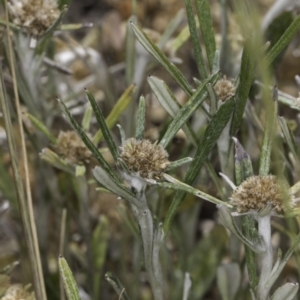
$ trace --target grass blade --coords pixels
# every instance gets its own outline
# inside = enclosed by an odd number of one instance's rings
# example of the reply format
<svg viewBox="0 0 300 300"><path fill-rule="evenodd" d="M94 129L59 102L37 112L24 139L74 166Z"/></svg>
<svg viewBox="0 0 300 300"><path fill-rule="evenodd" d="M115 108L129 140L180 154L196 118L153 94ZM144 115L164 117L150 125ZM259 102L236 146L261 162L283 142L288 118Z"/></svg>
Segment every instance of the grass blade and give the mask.
<svg viewBox="0 0 300 300"><path fill-rule="evenodd" d="M189 100L181 109L169 126L168 129L159 143L165 148L169 143L181 127L186 123L189 118L202 103L206 98L207 94L206 88L206 84L210 82L213 86L214 85L218 78L218 72L217 74L213 74L210 78L205 80L198 88L197 90L192 96Z"/></svg>
<svg viewBox="0 0 300 300"><path fill-rule="evenodd" d="M188 82L187 82L185 78L178 68L172 63L169 60L165 55L150 39L137 25L131 22L132 27L134 32L136 36L139 41L150 54L163 66L178 83L181 87L188 95L192 95L192 89Z"/></svg>
<svg viewBox="0 0 300 300"><path fill-rule="evenodd" d="M241 68L239 76L239 84L237 88L236 95L236 104L235 109L232 120L230 132L231 136L235 136L240 127L242 121L243 115L245 108L251 85L253 81L255 72L255 65L253 57L254 39L250 38L246 43L243 52L241 64Z"/></svg>
<svg viewBox="0 0 300 300"><path fill-rule="evenodd" d="M196 24L192 5L191 0L185 0L186 10L187 14L188 22L191 38L191 40L198 69L200 75L203 80L207 77L207 72L205 63L200 43L200 41Z"/></svg>
<svg viewBox="0 0 300 300"><path fill-rule="evenodd" d="M144 138L145 122L145 112L146 114L145 100L144 96L141 96L139 101L139 105L137 115L136 128L136 132L135 137L137 140L141 140Z"/></svg>
<svg viewBox="0 0 300 300"><path fill-rule="evenodd" d="M185 176L184 181L187 184L191 185L196 178L203 164L207 158L215 144L229 120L232 114L234 107L235 103L233 97L224 103L220 108L207 127L203 137L196 151L195 156L193 163L189 167ZM185 192L177 192L175 197L167 213L167 215L164 221L163 228L166 235L170 227L172 221L176 213L178 208L184 199L185 195Z"/></svg>
<svg viewBox="0 0 300 300"><path fill-rule="evenodd" d="M59 258L59 268L61 276L63 280L64 285L68 300L80 300L81 298L80 299L78 288L74 278L72 272L69 267L67 262L61 255Z"/></svg>
<svg viewBox="0 0 300 300"><path fill-rule="evenodd" d="M96 102L96 101L92 94L86 89L85 89L89 101L92 107L97 120L97 122L101 130L108 147L116 163L118 159L118 154L117 147L114 142L110 133L104 117Z"/></svg>
<svg viewBox="0 0 300 300"><path fill-rule="evenodd" d="M214 34L213 26L210 9L210 5L208 0L196 0L196 4L197 12L198 17L201 31L204 43L206 50L206 54L211 72L213 68L213 64L216 50L216 44Z"/></svg>

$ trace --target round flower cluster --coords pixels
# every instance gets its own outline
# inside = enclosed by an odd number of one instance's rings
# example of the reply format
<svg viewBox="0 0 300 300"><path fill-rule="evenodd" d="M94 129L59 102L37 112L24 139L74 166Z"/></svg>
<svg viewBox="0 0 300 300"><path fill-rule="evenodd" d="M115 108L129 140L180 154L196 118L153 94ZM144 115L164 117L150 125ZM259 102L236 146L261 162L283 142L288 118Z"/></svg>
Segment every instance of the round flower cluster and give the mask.
<svg viewBox="0 0 300 300"><path fill-rule="evenodd" d="M37 36L43 35L48 28L59 18L60 12L57 6L57 1L53 0L10 0L9 4L9 9L12 19L15 24L26 28L30 34Z"/></svg>
<svg viewBox="0 0 300 300"><path fill-rule="evenodd" d="M233 84L229 79L228 81L225 75L222 79L218 80L214 87L214 89L219 100L223 101L223 102L228 98L234 95L235 91L235 88Z"/></svg>
<svg viewBox="0 0 300 300"><path fill-rule="evenodd" d="M161 179L163 173L170 163L168 159L168 154L165 150L161 145L153 144L148 140L138 140L131 138L126 140L120 148L120 152L119 157L126 165L129 171L135 173L141 177L145 179Z"/></svg>
<svg viewBox="0 0 300 300"><path fill-rule="evenodd" d="M59 155L68 162L70 163L77 164L89 163L90 160L92 155L81 139L77 134L75 131L70 131L62 132L62 130L59 134L58 138L57 143L55 146L56 153Z"/></svg>
<svg viewBox="0 0 300 300"><path fill-rule="evenodd" d="M240 185L235 189L231 197L231 204L236 207L238 213L244 213L254 211L258 212L265 208L269 203L271 204L274 212L278 214L282 215L288 211L292 208L292 196L288 192L286 187L284 183L278 181L275 176L271 175L266 176L252 176L248 178Z"/></svg>
<svg viewBox="0 0 300 300"><path fill-rule="evenodd" d="M34 293L28 291L29 286L25 287L24 287L20 284L12 284L8 289L5 294L1 299L2 300L34 300L36 299Z"/></svg>

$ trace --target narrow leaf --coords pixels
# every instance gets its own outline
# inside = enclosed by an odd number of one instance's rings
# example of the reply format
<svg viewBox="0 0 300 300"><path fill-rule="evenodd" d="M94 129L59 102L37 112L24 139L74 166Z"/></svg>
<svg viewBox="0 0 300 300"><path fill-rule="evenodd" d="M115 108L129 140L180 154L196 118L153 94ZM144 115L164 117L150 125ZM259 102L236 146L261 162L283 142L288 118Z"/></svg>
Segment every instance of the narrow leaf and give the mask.
<svg viewBox="0 0 300 300"><path fill-rule="evenodd" d="M281 299L288 300L293 300L298 291L299 287L299 284L297 283L287 283L277 289L273 295L271 299L274 300L283 300Z"/></svg>
<svg viewBox="0 0 300 300"><path fill-rule="evenodd" d="M194 160L190 157L186 157L181 159L180 159L176 161L171 162L168 166L165 171L167 172L176 168L182 165L190 162Z"/></svg>
<svg viewBox="0 0 300 300"><path fill-rule="evenodd" d="M226 206L230 208L232 208L232 206L228 203L226 203L212 196L192 187L170 176L171 175L164 174L164 178L168 181L168 183L164 182L157 182L157 185L167 189L171 189L179 191L181 191L192 194L198 197L215 204L221 204Z"/></svg>
<svg viewBox="0 0 300 300"><path fill-rule="evenodd" d="M131 84L133 81L134 72L135 66L135 45L136 41L135 36L130 25L130 21L136 23L138 18L134 15L132 15L127 23L126 30L126 44L125 53L126 57L125 62L126 60L126 66L125 71L127 84Z"/></svg>
<svg viewBox="0 0 300 300"><path fill-rule="evenodd" d="M274 272L272 271L271 275L267 282L265 286L269 289L275 282L281 273L286 264L292 255L295 250L296 250L300 243L300 234L298 234L296 238L294 240L292 245L286 253L284 257L279 265Z"/></svg>
<svg viewBox="0 0 300 300"><path fill-rule="evenodd" d="M255 72L255 64L253 55L254 43L254 39L250 38L245 44L242 56L241 67L239 77L239 84L237 88L236 95L236 104L235 109L232 120L231 128L230 130L231 136L235 136L241 125L244 112L251 85L253 81Z"/></svg>
<svg viewBox="0 0 300 300"><path fill-rule="evenodd" d="M136 36L139 41L150 54L163 66L178 83L181 87L188 95L192 95L192 89L179 69L172 63L169 60L159 48L150 39L137 25L131 22L132 27L134 32Z"/></svg>
<svg viewBox="0 0 300 300"><path fill-rule="evenodd" d="M268 175L269 174L272 146L275 128L277 118L278 104L278 91L276 85L273 90L273 101L272 99L268 99L270 103L267 103L266 121L263 140L262 148L260 158L259 170L259 174L262 176Z"/></svg>
<svg viewBox="0 0 300 300"><path fill-rule="evenodd" d="M206 84L210 82L214 85L218 78L218 73L213 75L208 79L207 79L198 87L197 91L193 94L189 100L181 109L169 126L166 132L159 143L165 148L176 134L181 127L185 124L190 117L206 98L207 97Z"/></svg>
<svg viewBox="0 0 300 300"><path fill-rule="evenodd" d="M57 140L56 138L42 122L38 119L32 115L28 113L26 114L35 127L39 130L54 144L56 144Z"/></svg>
<svg viewBox="0 0 300 300"><path fill-rule="evenodd" d="M82 121L82 126L83 130L88 131L89 131L92 117L92 113L93 111L91 106L88 106L85 111Z"/></svg>
<svg viewBox="0 0 300 300"><path fill-rule="evenodd" d="M211 151L215 145L217 140L221 134L224 128L228 122L232 114L234 107L234 100L235 99L231 98L224 103L220 108L216 114L208 125L196 151L195 156L193 163L189 167L185 176L184 181L186 184L191 185L196 178L202 166L206 160ZM177 192L175 197L167 213L164 223L163 227L166 235L168 231L171 223L176 213L178 208L184 199L185 195L185 192Z"/></svg>
<svg viewBox="0 0 300 300"><path fill-rule="evenodd" d="M267 58L268 64L271 64L278 55L286 48L300 28L300 16L298 16L288 28L278 41L271 49L267 55Z"/></svg>
<svg viewBox="0 0 300 300"><path fill-rule="evenodd" d="M132 99L132 96L135 90L135 85L133 84L126 89L117 102L107 117L106 120L107 127L110 129L117 123L120 117L130 103ZM97 144L101 141L102 137L103 137L101 129L99 129L93 138L94 143Z"/></svg>
<svg viewBox="0 0 300 300"><path fill-rule="evenodd" d="M118 159L118 154L117 147L114 142L108 128L103 115L97 104L95 99L91 93L86 89L85 90L86 92L89 100L92 107L98 123L106 142L109 149L116 163Z"/></svg>
<svg viewBox="0 0 300 300"><path fill-rule="evenodd" d="M210 68L211 72L212 71L215 54L216 50L216 46L214 33L213 26L210 9L210 2L207 0L196 0L196 4L197 12L198 17L201 31L204 43L206 49L206 53Z"/></svg>
<svg viewBox="0 0 300 300"><path fill-rule="evenodd" d="M202 79L205 79L207 76L207 72L204 60L199 37L197 29L192 5L191 0L185 0L186 10L187 14L188 22L191 38L191 40L194 52L195 58L199 73Z"/></svg>
<svg viewBox="0 0 300 300"><path fill-rule="evenodd" d="M278 120L280 126L286 142L290 150L293 154L296 160L297 159L299 162L299 156L298 151L295 140L294 136L286 121L284 117L279 117Z"/></svg>
<svg viewBox="0 0 300 300"><path fill-rule="evenodd" d="M137 140L142 140L144 137L145 123L145 119L146 107L145 100L144 96L141 96L139 101L139 105L137 113L136 130L136 132L135 136Z"/></svg>
<svg viewBox="0 0 300 300"><path fill-rule="evenodd" d="M133 203L136 207L141 207L142 203L130 193L130 191L121 186L116 184L108 175L103 169L98 166L96 166L92 171L95 178L102 185L113 193Z"/></svg>
<svg viewBox="0 0 300 300"><path fill-rule="evenodd" d="M171 91L165 83L165 82L153 76L149 76L151 77L148 77L148 82L151 87L152 90L160 103L167 112L173 119L178 114L181 108L181 106ZM197 146L197 137L191 127L187 122L182 128L185 133L186 134L188 139L196 146Z"/></svg>
<svg viewBox="0 0 300 300"><path fill-rule="evenodd" d="M252 163L250 157L236 138L233 138L235 145L235 157L234 155L235 161L235 167L236 185L240 185L244 180L253 175L253 170Z"/></svg>
<svg viewBox="0 0 300 300"><path fill-rule="evenodd" d="M75 165L68 164L68 163L51 150L47 148L44 148L40 154L39 153L40 158L56 168L57 168L74 176L75 176L76 169L75 171Z"/></svg>
<svg viewBox="0 0 300 300"><path fill-rule="evenodd" d="M74 278L72 272L69 267L66 260L62 257L60 255L59 260L59 268L61 276L63 280L64 287L67 295L68 300L80 300L80 298L78 288Z"/></svg>

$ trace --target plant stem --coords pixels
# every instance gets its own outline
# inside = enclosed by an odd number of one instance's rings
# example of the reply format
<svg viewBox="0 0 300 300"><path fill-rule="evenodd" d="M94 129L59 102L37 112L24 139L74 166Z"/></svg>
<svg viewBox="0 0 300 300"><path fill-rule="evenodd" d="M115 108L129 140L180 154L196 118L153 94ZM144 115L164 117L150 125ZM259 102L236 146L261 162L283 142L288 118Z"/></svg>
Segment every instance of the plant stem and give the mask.
<svg viewBox="0 0 300 300"><path fill-rule="evenodd" d="M260 255L261 266L261 270L260 277L257 289L257 300L268 300L270 288L265 287L268 280L272 271L273 259L273 251L271 241L271 224L270 220L271 218L270 214L267 215L262 217L260 216L257 217L258 225L258 231L266 246L266 251Z"/></svg>
<svg viewBox="0 0 300 300"><path fill-rule="evenodd" d="M134 206L132 206L133 213L135 214L139 225L142 238L143 245L144 251L144 257L146 270L149 277L149 281L152 289L155 300L163 300L163 285L160 265L158 253L159 247L161 242L161 238L154 238L158 235L159 229L154 235L154 230L153 219L145 198L144 191L140 198L143 203L143 207L138 209Z"/></svg>

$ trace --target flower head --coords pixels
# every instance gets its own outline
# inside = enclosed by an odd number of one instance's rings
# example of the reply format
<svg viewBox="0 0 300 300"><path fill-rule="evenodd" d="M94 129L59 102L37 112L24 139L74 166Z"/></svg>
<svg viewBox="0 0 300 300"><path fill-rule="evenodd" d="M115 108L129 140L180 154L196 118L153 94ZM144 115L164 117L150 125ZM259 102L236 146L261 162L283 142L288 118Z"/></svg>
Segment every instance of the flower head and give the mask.
<svg viewBox="0 0 300 300"><path fill-rule="evenodd" d="M262 210L268 206L266 205L271 205L272 210L275 214L282 215L288 212L292 209L293 203L293 196L289 194L288 189L284 183L277 180L276 176L270 175L265 176L252 176L248 178L234 190L231 199L231 204L236 207L238 213L244 213L254 211L258 212Z"/></svg>
<svg viewBox="0 0 300 300"><path fill-rule="evenodd" d="M162 178L162 174L170 163L168 159L168 154L164 148L160 145L154 144L149 141L145 139L141 140L137 140L133 138L130 138L125 141L120 148L120 152L119 157L126 165L129 171L138 175L142 178L147 179L153 179L158 180Z"/></svg>
<svg viewBox="0 0 300 300"><path fill-rule="evenodd" d="M222 79L218 80L214 87L214 89L217 95L218 99L224 102L226 99L234 95L235 91L235 88L232 82L226 78L226 76L225 75Z"/></svg>
<svg viewBox="0 0 300 300"><path fill-rule="evenodd" d="M14 23L19 26L26 27L30 34L35 36L39 36L43 35L48 28L59 18L60 12L57 5L57 1L53 0L21 0L23 1L15 0L10 0L9 5L9 9Z"/></svg>
<svg viewBox="0 0 300 300"><path fill-rule="evenodd" d="M88 163L92 156L91 152L88 149L81 139L77 134L75 131L64 131L66 132L61 131L59 134L55 148L57 154L70 163L75 164L81 164Z"/></svg>
<svg viewBox="0 0 300 300"><path fill-rule="evenodd" d="M2 300L34 300L36 299L33 292L28 292L29 286L24 287L20 284L12 284L7 290L5 294L1 299Z"/></svg>

